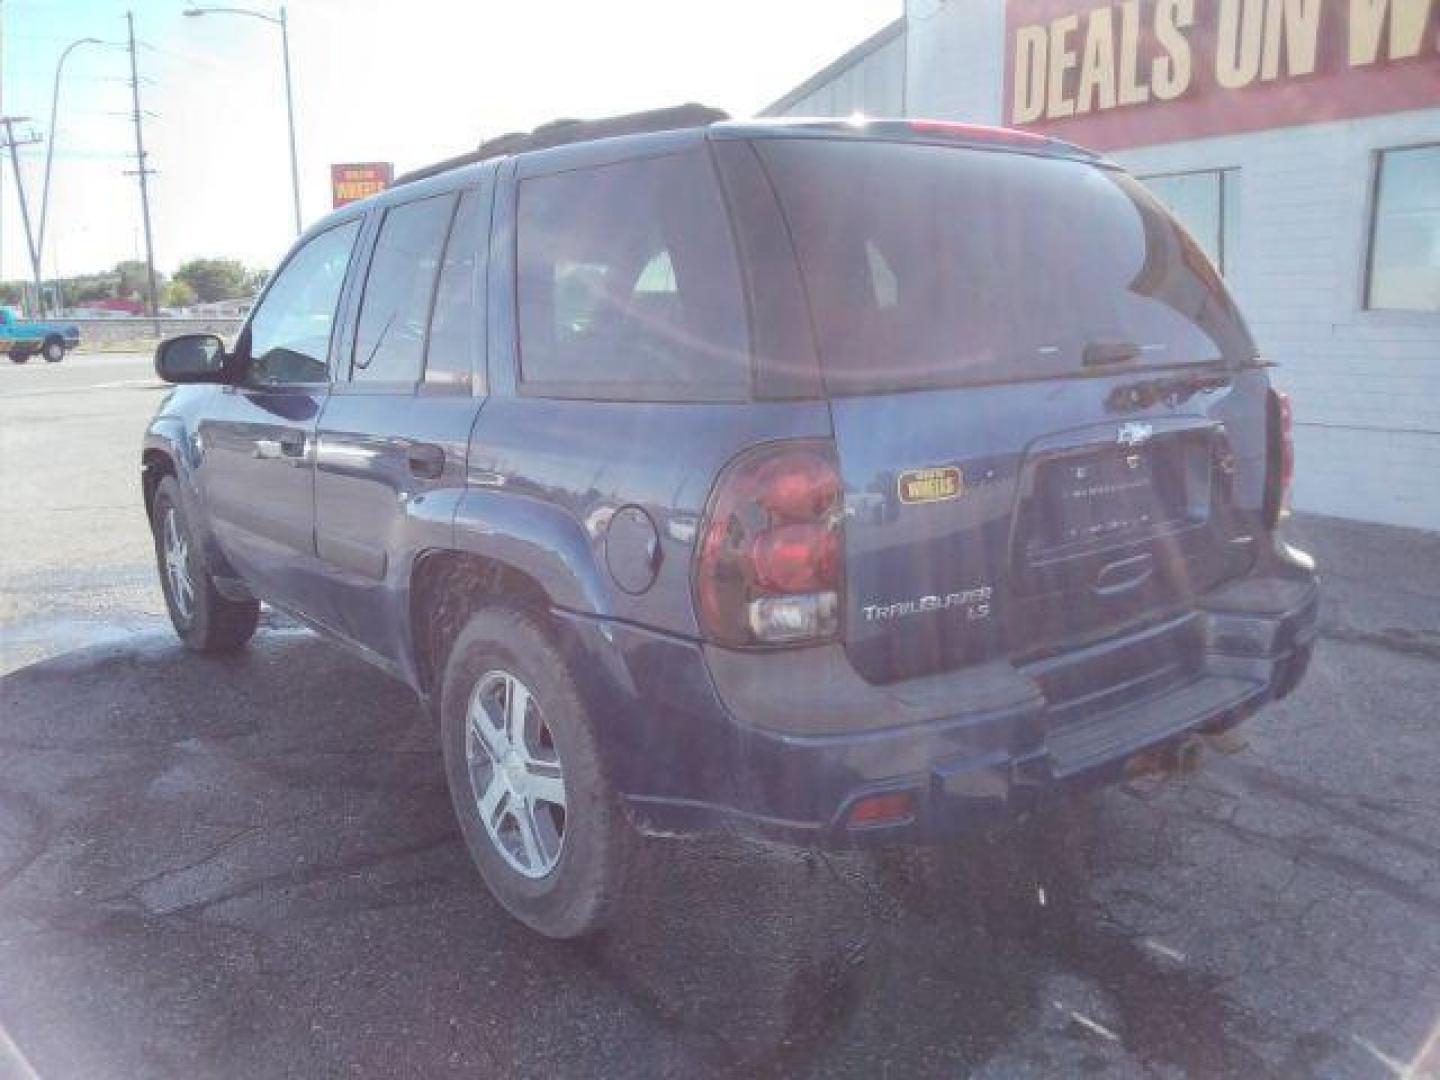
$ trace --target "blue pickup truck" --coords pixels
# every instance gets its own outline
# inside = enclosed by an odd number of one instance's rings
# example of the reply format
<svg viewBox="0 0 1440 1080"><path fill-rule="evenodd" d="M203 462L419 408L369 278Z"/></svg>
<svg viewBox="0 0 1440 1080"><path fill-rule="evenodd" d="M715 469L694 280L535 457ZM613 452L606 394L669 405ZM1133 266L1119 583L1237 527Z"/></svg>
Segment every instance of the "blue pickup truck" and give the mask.
<svg viewBox="0 0 1440 1080"><path fill-rule="evenodd" d="M79 327L73 323L46 322L20 319L11 308L0 307L0 351L7 352L14 363L23 363L38 352L48 362L60 362L67 351L78 347L80 340Z"/></svg>

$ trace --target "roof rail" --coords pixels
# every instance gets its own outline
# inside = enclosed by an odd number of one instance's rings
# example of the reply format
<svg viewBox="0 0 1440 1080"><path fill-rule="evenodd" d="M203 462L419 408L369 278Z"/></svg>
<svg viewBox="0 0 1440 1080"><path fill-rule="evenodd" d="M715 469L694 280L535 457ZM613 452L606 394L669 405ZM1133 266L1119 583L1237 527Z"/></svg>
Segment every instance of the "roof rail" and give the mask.
<svg viewBox="0 0 1440 1080"><path fill-rule="evenodd" d="M623 135L699 127L729 119L729 115L721 110L693 103L592 120L560 119L546 123L529 132L512 132L482 142L476 149L404 174L393 182L392 187L422 180L465 165L517 153Z"/></svg>

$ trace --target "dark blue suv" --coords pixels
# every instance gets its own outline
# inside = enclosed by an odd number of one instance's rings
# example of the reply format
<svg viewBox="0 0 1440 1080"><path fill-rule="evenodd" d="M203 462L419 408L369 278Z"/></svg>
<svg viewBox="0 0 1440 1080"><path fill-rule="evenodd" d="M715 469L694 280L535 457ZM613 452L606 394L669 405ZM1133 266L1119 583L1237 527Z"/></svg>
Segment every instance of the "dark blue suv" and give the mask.
<svg viewBox="0 0 1440 1080"><path fill-rule="evenodd" d="M1197 734L1224 730L1295 687L1310 657L1317 602L1312 562L1276 539L1291 470L1288 403L1273 390L1241 316L1205 254L1136 180L1088 151L1027 133L923 121L728 122L688 107L602 122L553 124L418 173L312 227L277 270L231 350L207 335L165 342L155 363L175 389L144 437L143 484L170 614L185 644L204 653L239 648L255 629L259 600L286 611L412 685L439 721L452 797L471 853L500 903L542 934L573 937L600 924L619 894L635 834L727 829L822 847L927 840L1030 806L1056 788L1104 781L1184 755Z"/></svg>

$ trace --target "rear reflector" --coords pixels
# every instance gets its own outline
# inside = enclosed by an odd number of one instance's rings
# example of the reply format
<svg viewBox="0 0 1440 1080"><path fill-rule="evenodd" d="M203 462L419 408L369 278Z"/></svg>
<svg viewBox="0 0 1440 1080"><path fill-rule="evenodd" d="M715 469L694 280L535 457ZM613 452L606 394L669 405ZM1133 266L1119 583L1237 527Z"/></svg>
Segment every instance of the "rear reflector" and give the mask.
<svg viewBox="0 0 1440 1080"><path fill-rule="evenodd" d="M912 796L907 792L892 792L863 797L853 804L847 817L847 826L852 828L901 823L914 817Z"/></svg>

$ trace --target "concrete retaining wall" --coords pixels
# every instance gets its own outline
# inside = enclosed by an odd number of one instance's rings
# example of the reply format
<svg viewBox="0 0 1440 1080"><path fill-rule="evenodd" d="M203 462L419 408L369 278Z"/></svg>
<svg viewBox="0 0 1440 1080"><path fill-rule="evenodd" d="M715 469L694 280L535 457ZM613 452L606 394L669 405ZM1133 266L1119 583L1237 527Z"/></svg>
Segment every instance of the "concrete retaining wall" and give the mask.
<svg viewBox="0 0 1440 1080"><path fill-rule="evenodd" d="M80 327L82 350L134 344L138 342L153 342L159 339L187 333L215 333L229 340L238 332L242 320L230 318L162 318L158 320L126 317L128 318L57 320L63 322L73 322Z"/></svg>

